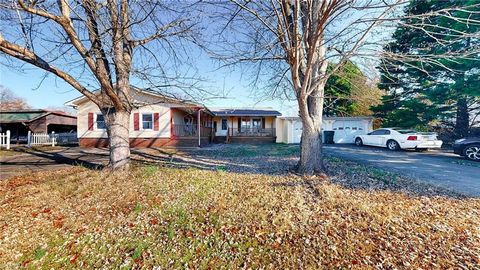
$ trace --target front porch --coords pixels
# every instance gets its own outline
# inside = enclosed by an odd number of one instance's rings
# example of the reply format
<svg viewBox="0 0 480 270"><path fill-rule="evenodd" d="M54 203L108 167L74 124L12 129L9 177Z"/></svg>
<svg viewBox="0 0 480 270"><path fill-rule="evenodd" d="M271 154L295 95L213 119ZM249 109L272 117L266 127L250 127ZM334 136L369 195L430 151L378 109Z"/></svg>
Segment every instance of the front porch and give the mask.
<svg viewBox="0 0 480 270"><path fill-rule="evenodd" d="M181 107L179 108L172 108L171 123L170 128L171 139L181 142L186 142L181 144L189 144L201 146L212 142L213 138L213 116L205 109L185 107Z"/></svg>
<svg viewBox="0 0 480 270"><path fill-rule="evenodd" d="M229 128L228 132L228 136L231 137L276 137L275 128Z"/></svg>
<svg viewBox="0 0 480 270"><path fill-rule="evenodd" d="M214 123L214 132L215 136L214 141L219 142L246 143L266 143L275 142L276 138L275 117L271 116L230 116L226 117L216 117L213 119Z"/></svg>
<svg viewBox="0 0 480 270"><path fill-rule="evenodd" d="M198 137L198 126L195 122L194 124L173 124L172 127L172 137L180 138L191 137ZM200 137L208 137L212 136L212 127L200 126Z"/></svg>

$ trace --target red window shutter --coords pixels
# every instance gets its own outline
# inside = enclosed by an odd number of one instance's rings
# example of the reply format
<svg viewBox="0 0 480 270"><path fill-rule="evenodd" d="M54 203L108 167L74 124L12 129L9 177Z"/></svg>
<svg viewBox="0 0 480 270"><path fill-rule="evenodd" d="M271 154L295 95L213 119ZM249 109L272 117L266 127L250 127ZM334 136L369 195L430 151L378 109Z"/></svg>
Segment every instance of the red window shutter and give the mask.
<svg viewBox="0 0 480 270"><path fill-rule="evenodd" d="M88 130L91 131L94 129L94 114L90 112L88 114Z"/></svg>
<svg viewBox="0 0 480 270"><path fill-rule="evenodd" d="M134 130L137 131L139 130L139 113L134 113Z"/></svg>
<svg viewBox="0 0 480 270"><path fill-rule="evenodd" d="M154 113L153 115L153 119L154 131L158 131L159 129L159 113Z"/></svg>

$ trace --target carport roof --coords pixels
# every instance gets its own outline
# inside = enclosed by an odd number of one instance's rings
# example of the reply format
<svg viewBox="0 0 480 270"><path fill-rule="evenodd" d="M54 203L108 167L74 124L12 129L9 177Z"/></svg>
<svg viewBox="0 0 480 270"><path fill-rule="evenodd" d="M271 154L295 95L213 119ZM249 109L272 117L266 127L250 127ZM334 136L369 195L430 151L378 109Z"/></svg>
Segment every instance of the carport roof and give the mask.
<svg viewBox="0 0 480 270"><path fill-rule="evenodd" d="M72 118L77 118L74 116L70 115L63 112L57 112L49 111L41 109L33 109L31 110L27 110L5 111L0 111L0 123L15 123L30 122L50 114L54 114Z"/></svg>
<svg viewBox="0 0 480 270"><path fill-rule="evenodd" d="M211 109L211 112L216 116L281 116L281 113L275 110L271 109L261 109L241 108L218 108L214 109Z"/></svg>
<svg viewBox="0 0 480 270"><path fill-rule="evenodd" d="M20 111L1 111L0 114L0 122L3 123L28 122L41 116L48 112L44 110L22 110Z"/></svg>

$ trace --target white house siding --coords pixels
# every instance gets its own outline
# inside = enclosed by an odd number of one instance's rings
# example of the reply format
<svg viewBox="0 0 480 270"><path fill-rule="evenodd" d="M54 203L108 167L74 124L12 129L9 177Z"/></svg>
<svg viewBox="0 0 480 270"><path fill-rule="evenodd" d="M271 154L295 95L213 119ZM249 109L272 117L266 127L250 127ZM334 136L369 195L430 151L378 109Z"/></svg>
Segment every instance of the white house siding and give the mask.
<svg viewBox="0 0 480 270"><path fill-rule="evenodd" d="M276 142L279 143L284 141L285 133L285 129L284 127L286 123L286 121L280 121L282 120L277 118L276 121L276 127L277 131L276 133L277 137L276 138Z"/></svg>
<svg viewBox="0 0 480 270"><path fill-rule="evenodd" d="M152 105L147 105L131 112L130 118L130 122L129 126L131 138L170 138L170 110L171 104L156 104ZM106 130L96 128L96 115L101 113L97 105L90 101L88 101L78 106L77 123L77 133L79 138L107 138ZM159 131L149 130L142 130L142 113L159 113ZM89 131L88 128L88 113L94 113L94 129ZM140 130L136 131L134 129L134 120L133 122L134 113L139 113L139 122Z"/></svg>

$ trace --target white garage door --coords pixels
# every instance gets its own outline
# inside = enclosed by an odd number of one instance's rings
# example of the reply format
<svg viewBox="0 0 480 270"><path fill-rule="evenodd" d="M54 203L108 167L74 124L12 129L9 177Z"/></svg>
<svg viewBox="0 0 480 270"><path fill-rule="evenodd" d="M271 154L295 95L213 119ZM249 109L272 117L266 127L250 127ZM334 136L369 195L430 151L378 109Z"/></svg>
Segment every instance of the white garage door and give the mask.
<svg viewBox="0 0 480 270"><path fill-rule="evenodd" d="M357 121L349 120L351 121L346 120L348 121L335 121L333 124L333 130L335 131L334 140L335 143L354 143L354 140L356 135L365 134L366 132L363 127L363 125L362 121Z"/></svg>
<svg viewBox="0 0 480 270"><path fill-rule="evenodd" d="M293 129L293 134L292 143L299 143L301 142L302 126L302 122L300 121L293 121L293 125L292 123Z"/></svg>

